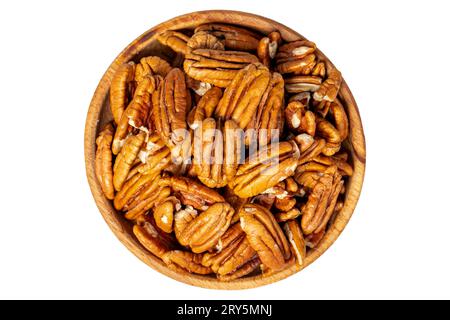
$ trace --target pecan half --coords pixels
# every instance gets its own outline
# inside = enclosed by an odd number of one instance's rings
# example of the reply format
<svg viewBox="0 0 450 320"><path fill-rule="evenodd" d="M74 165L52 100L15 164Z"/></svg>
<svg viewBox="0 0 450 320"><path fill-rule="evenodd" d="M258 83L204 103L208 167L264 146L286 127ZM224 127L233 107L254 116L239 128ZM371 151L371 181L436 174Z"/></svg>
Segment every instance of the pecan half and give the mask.
<svg viewBox="0 0 450 320"><path fill-rule="evenodd" d="M213 35L224 42L226 48L233 50L251 51L256 50L259 40L262 37L256 33L246 29L230 25L214 23L207 24L201 25L195 29L195 33L203 31L207 32Z"/></svg>
<svg viewBox="0 0 450 320"><path fill-rule="evenodd" d="M260 259L265 266L275 271L283 269L285 266L286 262L291 256L288 242L283 232L273 216L267 209L261 206L253 204L245 204L239 212L241 226L248 240L253 249L257 252Z"/></svg>
<svg viewBox="0 0 450 320"><path fill-rule="evenodd" d="M116 72L111 82L110 93L110 107L115 123L118 124L123 112L129 101L132 95L131 94L134 84L133 84L135 68L135 64L133 62L129 62L121 65Z"/></svg>
<svg viewBox="0 0 450 320"><path fill-rule="evenodd" d="M281 181L294 174L299 156L299 151L297 145L293 142L284 141L279 143L269 145L260 149L256 154L247 159L246 163L239 166L235 178L230 184L234 191L239 197L248 198L257 195L274 186Z"/></svg>
<svg viewBox="0 0 450 320"><path fill-rule="evenodd" d="M112 150L114 154L118 154L128 133L134 128L142 131L149 132L147 127L148 119L151 107L151 98L159 80L154 77L146 77L137 86L133 99L123 113L118 124L113 141Z"/></svg>
<svg viewBox="0 0 450 320"><path fill-rule="evenodd" d="M232 119L243 129L248 125L255 113L259 105L263 99L271 77L269 70L261 64L257 63L255 64L251 64L238 72L231 83L226 89L215 111L215 115L226 120Z"/></svg>
<svg viewBox="0 0 450 320"><path fill-rule="evenodd" d="M157 36L157 39L160 43L169 47L174 51L185 55L189 53L190 49L187 45L188 40L189 42L189 37L180 32L169 30L171 31L166 31L162 33Z"/></svg>
<svg viewBox="0 0 450 320"><path fill-rule="evenodd" d="M211 117L222 96L222 90L217 87L212 87L202 96L197 105L193 108L189 114L188 119L188 123L191 129L195 129L199 126L201 122L207 118Z"/></svg>
<svg viewBox="0 0 450 320"><path fill-rule="evenodd" d="M141 82L145 78L149 76L158 75L165 77L172 68L169 63L165 60L157 56L150 56L144 57L140 60L140 63L136 65L134 78L137 82Z"/></svg>
<svg viewBox="0 0 450 320"><path fill-rule="evenodd" d="M155 227L153 219L149 216L143 216L138 220L136 225L133 226L133 232L136 237L141 244L149 251L156 256L162 258L164 254L176 248L176 244L175 240L171 235L162 233Z"/></svg>
<svg viewBox="0 0 450 320"><path fill-rule="evenodd" d="M223 42L213 35L205 31L195 32L194 35L188 40L187 45L187 46L193 50L198 49L206 49L221 50L225 50L225 47Z"/></svg>
<svg viewBox="0 0 450 320"><path fill-rule="evenodd" d="M190 222L178 236L178 240L181 245L188 246L195 253L200 253L208 250L214 247L218 242L221 237L226 231L230 225L234 210L228 203L216 203L209 207L208 209L197 216Z"/></svg>
<svg viewBox="0 0 450 320"><path fill-rule="evenodd" d="M299 225L296 220L290 220L285 223L283 228L286 234L287 238L291 245L292 251L296 258L298 265L303 266L306 256L306 243Z"/></svg>
<svg viewBox="0 0 450 320"><path fill-rule="evenodd" d="M174 250L165 253L162 257L163 261L172 269L178 272L186 272L204 275L212 273L211 269L202 265L201 266L202 254L195 254L191 252L184 251L178 250Z"/></svg>
<svg viewBox="0 0 450 320"><path fill-rule="evenodd" d="M203 210L207 207L215 203L220 202L224 202L224 198L215 190L211 189L196 181L192 179L184 177L171 177L163 178L160 183L161 186L170 186L174 192L179 193L181 202L186 205L192 205L195 209Z"/></svg>
<svg viewBox="0 0 450 320"><path fill-rule="evenodd" d="M143 132L139 132L139 134L130 137L126 140L124 145L117 157L114 164L113 171L113 180L114 188L118 191L120 191L136 158L138 157L139 152L141 148L144 143L146 134Z"/></svg>
<svg viewBox="0 0 450 320"><path fill-rule="evenodd" d="M227 120L223 126L220 119L216 122L213 118L208 118L203 121L199 131L201 131L198 135L200 140L194 145L194 158L193 163L195 172L200 181L207 186L211 188L218 188L226 186L234 177L237 167L240 162L241 146L240 139L235 139L235 133L238 128L233 120Z"/></svg>
<svg viewBox="0 0 450 320"><path fill-rule="evenodd" d="M318 90L322 83L322 78L315 76L308 76L300 75L296 76L285 79L285 86L287 93L291 93L314 92Z"/></svg>
<svg viewBox="0 0 450 320"><path fill-rule="evenodd" d="M316 64L316 57L314 53L316 46L313 42L308 41L304 40L299 40L293 42L287 43L283 45L278 48L278 52L276 56L276 67L278 71L283 74L288 73L292 73L297 74L306 75L310 74Z"/></svg>
<svg viewBox="0 0 450 320"><path fill-rule="evenodd" d="M204 82L220 87L227 87L239 71L241 69L252 63L258 63L258 58L250 53L237 51L229 51L205 49L197 49L188 54L187 53L184 65L184 70L186 74L195 79Z"/></svg>
<svg viewBox="0 0 450 320"><path fill-rule="evenodd" d="M252 141L253 136L257 140L260 146L268 144L275 135L278 139L283 126L283 112L282 112L284 100L284 82L282 76L277 73L273 73L269 83L265 91L253 117L246 127L246 144L249 145Z"/></svg>
<svg viewBox="0 0 450 320"><path fill-rule="evenodd" d="M337 171L337 167L335 166L327 170L318 180L309 196L304 208L301 223L302 229L305 234L308 235L312 233L318 233L324 229L332 215L341 189L343 185L343 182L340 175Z"/></svg>
<svg viewBox="0 0 450 320"><path fill-rule="evenodd" d="M202 260L202 264L211 268L217 275L226 275L235 273L243 266L250 261L254 259L256 253L250 245L243 230L241 228L239 224L234 224L223 236L219 241L220 249L217 253L205 253Z"/></svg>
<svg viewBox="0 0 450 320"><path fill-rule="evenodd" d="M187 89L183 72L177 68L173 68L168 74L154 96L153 103L153 113L156 129L163 140L169 147L173 147L178 142L185 139L184 133L187 128L186 119L188 111L189 113L187 100L188 98Z"/></svg>
<svg viewBox="0 0 450 320"><path fill-rule="evenodd" d="M271 59L275 58L278 48L278 46L281 41L281 36L279 32L275 31L271 33L266 37L262 38L259 42L257 49L257 55L260 60L265 66L269 67L271 63Z"/></svg>
<svg viewBox="0 0 450 320"><path fill-rule="evenodd" d="M114 129L111 123L108 123L100 133L96 140L97 149L96 153L95 164L95 172L103 192L105 194L106 198L111 200L114 199L113 173L112 168L112 157L111 146L114 133Z"/></svg>

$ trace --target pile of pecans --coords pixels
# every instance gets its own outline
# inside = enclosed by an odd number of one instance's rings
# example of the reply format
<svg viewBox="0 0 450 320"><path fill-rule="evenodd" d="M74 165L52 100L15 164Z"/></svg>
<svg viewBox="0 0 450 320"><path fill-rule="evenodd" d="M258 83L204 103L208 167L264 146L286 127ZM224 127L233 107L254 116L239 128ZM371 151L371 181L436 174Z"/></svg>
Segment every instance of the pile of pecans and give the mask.
<svg viewBox="0 0 450 320"><path fill-rule="evenodd" d="M110 107L113 118L98 134L95 169L97 177L106 198L112 200L115 208L133 223L133 232L142 245L174 270L204 275L215 274L221 281L229 281L248 275L271 275L295 264L304 265L307 253L315 248L324 236L330 223L343 206L346 178L354 173L344 146L349 133L349 125L345 108L337 97L342 80L340 73L332 64L317 57L315 44L304 39L286 43L277 31L264 36L253 31L230 25L210 23L189 31L166 31L156 37L161 45L172 53L173 58L168 61L158 56L150 56L123 64L116 71L110 87Z"/></svg>

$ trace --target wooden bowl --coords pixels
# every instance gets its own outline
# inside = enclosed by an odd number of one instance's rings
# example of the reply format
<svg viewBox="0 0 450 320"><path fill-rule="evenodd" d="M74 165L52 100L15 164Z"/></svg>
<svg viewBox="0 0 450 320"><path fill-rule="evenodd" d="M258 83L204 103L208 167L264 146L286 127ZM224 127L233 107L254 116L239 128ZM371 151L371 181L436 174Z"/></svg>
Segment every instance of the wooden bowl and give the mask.
<svg viewBox="0 0 450 320"><path fill-rule="evenodd" d="M109 107L109 90L112 78L118 67L123 63L131 60L138 61L141 57L149 55L158 55L163 57L170 55L155 39L157 34L170 29L192 29L201 24L214 22L232 24L253 29L265 34L278 30L286 42L304 38L300 34L281 24L267 18L247 13L233 11L215 10L190 13L177 17L152 28L139 37L120 53L107 70L101 80L93 96L88 112L85 128L85 160L87 176L94 199L103 217L113 232L129 250L145 263L154 269L174 279L188 284L207 288L222 289L240 289L256 287L272 283L285 278L297 272L302 268L294 266L267 277L257 276L243 278L230 282L221 282L211 276L202 276L191 274L180 274L170 269L159 259L147 251L137 240L134 236L131 229L131 223L117 213L110 201L106 199L96 178L94 170L95 152L95 141L99 128L112 119ZM353 213L361 191L365 168L365 139L357 105L347 84L343 81L339 95L348 113L350 125L350 131L349 142L347 146L351 153L351 157L354 167L354 173L347 183L344 206L320 243L314 250L310 250L302 269L315 261L338 237L346 225ZM323 59L330 61L318 50L318 55Z"/></svg>

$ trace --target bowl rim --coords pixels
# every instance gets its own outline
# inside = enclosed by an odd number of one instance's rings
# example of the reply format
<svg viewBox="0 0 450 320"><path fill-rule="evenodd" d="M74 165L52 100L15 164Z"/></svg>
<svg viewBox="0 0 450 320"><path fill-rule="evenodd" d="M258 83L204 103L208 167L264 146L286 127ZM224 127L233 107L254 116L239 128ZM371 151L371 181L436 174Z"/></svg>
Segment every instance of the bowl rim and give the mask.
<svg viewBox="0 0 450 320"><path fill-rule="evenodd" d="M212 22L232 24L254 29L266 34L272 31L278 30L285 41L292 41L305 38L295 31L286 26L268 18L250 13L227 10L209 10L189 13L178 16L159 24L145 32L128 45L114 60L103 75L95 91L89 107L85 125L84 146L86 172L91 192L98 208L104 219L117 238L136 256L150 267L171 278L190 285L212 289L244 289L253 288L273 283L286 278L305 268L318 258L334 243L349 221L353 213L360 194L364 178L366 153L365 139L358 108L354 98L344 79L339 94L347 110L350 126L349 142L352 148L352 154L354 166L354 174L348 181L344 206L317 247L309 252L304 265L300 267L294 265L282 271L266 277L260 275L238 279L231 282L221 282L215 278L186 273L179 273L169 268L159 259L146 250L137 240L131 231L130 225L116 212L111 203L103 194L95 175L95 141L98 130L98 124L105 101L109 96L109 89L112 77L117 69L121 64L130 60L155 39L156 35L166 30L191 28L204 23ZM328 58L318 49L317 54L328 63L332 64Z"/></svg>

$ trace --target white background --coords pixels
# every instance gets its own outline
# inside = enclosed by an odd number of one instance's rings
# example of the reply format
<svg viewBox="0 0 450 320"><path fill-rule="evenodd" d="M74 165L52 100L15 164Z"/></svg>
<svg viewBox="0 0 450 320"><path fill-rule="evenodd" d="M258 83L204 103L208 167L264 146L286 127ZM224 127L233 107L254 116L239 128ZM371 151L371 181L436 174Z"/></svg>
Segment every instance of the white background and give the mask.
<svg viewBox="0 0 450 320"><path fill-rule="evenodd" d="M449 126L450 47L448 33L450 29L449 8L447 1L249 1L145 1L13 1L0 3L0 131L1 143L0 172L0 298L72 298L221 299L404 298L450 298L450 276L449 235L450 221ZM128 43L154 25L181 14L204 9L234 9L267 16L291 27L316 43L341 70L359 105L367 141L367 171L363 191L355 213L344 233L326 254L304 271L283 281L258 289L225 292L195 288L172 280L147 267L123 247L109 229L96 208L85 177L83 146L84 121L91 97L103 73L116 56Z"/></svg>

